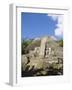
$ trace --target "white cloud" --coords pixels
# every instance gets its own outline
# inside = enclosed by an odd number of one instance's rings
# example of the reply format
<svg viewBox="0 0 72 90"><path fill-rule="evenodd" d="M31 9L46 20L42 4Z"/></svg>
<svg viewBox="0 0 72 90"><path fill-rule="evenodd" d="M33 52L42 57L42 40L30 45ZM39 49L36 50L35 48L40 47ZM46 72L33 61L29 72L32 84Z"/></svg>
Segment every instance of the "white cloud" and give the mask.
<svg viewBox="0 0 72 90"><path fill-rule="evenodd" d="M54 30L55 36L59 36L59 37L63 35L63 16L62 15L58 15L48 14L47 16L51 17L53 21L56 21L57 19L58 22L56 26L58 27Z"/></svg>
<svg viewBox="0 0 72 90"><path fill-rule="evenodd" d="M55 30L55 35L58 36L62 36L63 34L63 17L59 15L58 17L58 21L57 28Z"/></svg>
<svg viewBox="0 0 72 90"><path fill-rule="evenodd" d="M56 40L58 39L54 36L52 36L50 37L54 40Z"/></svg>
<svg viewBox="0 0 72 90"><path fill-rule="evenodd" d="M56 30L55 28L55 36L62 36L63 34L63 32L61 28L57 28Z"/></svg>
<svg viewBox="0 0 72 90"><path fill-rule="evenodd" d="M50 17L55 21L56 21L58 17L57 15L51 14L46 15Z"/></svg>

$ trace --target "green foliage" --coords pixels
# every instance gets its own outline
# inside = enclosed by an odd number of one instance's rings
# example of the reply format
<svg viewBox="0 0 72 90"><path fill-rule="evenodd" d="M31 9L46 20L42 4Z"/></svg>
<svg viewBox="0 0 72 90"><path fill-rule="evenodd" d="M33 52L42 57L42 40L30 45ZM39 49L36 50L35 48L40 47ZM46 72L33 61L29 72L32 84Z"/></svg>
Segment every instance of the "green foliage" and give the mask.
<svg viewBox="0 0 72 90"><path fill-rule="evenodd" d="M22 40L21 45L21 53L23 54L27 54L28 52L28 50L26 50L27 46L33 41L31 40Z"/></svg>
<svg viewBox="0 0 72 90"><path fill-rule="evenodd" d="M59 46L63 47L63 40L59 40L59 42L58 40Z"/></svg>

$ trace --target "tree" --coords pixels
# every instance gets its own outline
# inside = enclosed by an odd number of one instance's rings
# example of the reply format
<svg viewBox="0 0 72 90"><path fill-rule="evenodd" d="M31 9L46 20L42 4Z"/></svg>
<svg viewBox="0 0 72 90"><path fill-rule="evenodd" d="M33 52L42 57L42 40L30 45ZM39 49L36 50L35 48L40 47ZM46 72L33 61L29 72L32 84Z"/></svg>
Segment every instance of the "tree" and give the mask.
<svg viewBox="0 0 72 90"><path fill-rule="evenodd" d="M28 52L28 50L26 50L27 46L33 41L31 40L25 40L23 39L21 43L21 53L23 54L27 54Z"/></svg>
<svg viewBox="0 0 72 90"><path fill-rule="evenodd" d="M63 40L59 40L59 46L63 47Z"/></svg>

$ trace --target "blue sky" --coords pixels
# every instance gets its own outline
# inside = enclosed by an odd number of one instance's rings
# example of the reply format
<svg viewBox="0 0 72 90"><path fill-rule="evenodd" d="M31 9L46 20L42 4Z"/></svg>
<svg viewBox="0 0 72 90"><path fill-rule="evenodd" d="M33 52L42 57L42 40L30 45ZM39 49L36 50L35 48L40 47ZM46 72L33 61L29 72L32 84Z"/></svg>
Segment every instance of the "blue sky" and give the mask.
<svg viewBox="0 0 72 90"><path fill-rule="evenodd" d="M61 32L62 32L61 30L62 28L61 26L62 22L60 17L59 19L60 15L59 16L57 15L44 14L42 13L43 14L39 13L28 13L22 12L21 15L21 38L31 39L44 36L51 36L57 38L63 38L63 36Z"/></svg>

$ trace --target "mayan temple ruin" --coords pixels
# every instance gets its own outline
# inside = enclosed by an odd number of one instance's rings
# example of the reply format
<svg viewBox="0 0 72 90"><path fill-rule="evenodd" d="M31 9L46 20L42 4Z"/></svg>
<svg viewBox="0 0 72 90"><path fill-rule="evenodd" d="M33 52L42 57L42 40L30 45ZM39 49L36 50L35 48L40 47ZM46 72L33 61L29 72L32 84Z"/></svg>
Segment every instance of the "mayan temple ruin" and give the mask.
<svg viewBox="0 0 72 90"><path fill-rule="evenodd" d="M47 36L43 37L42 38L37 40L33 40L31 44L27 46L29 47L25 48L30 51L26 54L22 55L22 60L21 58L22 62L21 60L22 64L22 76L39 76L43 75L41 76L48 75L62 75L63 73L63 47L60 47L58 43L50 37Z"/></svg>

